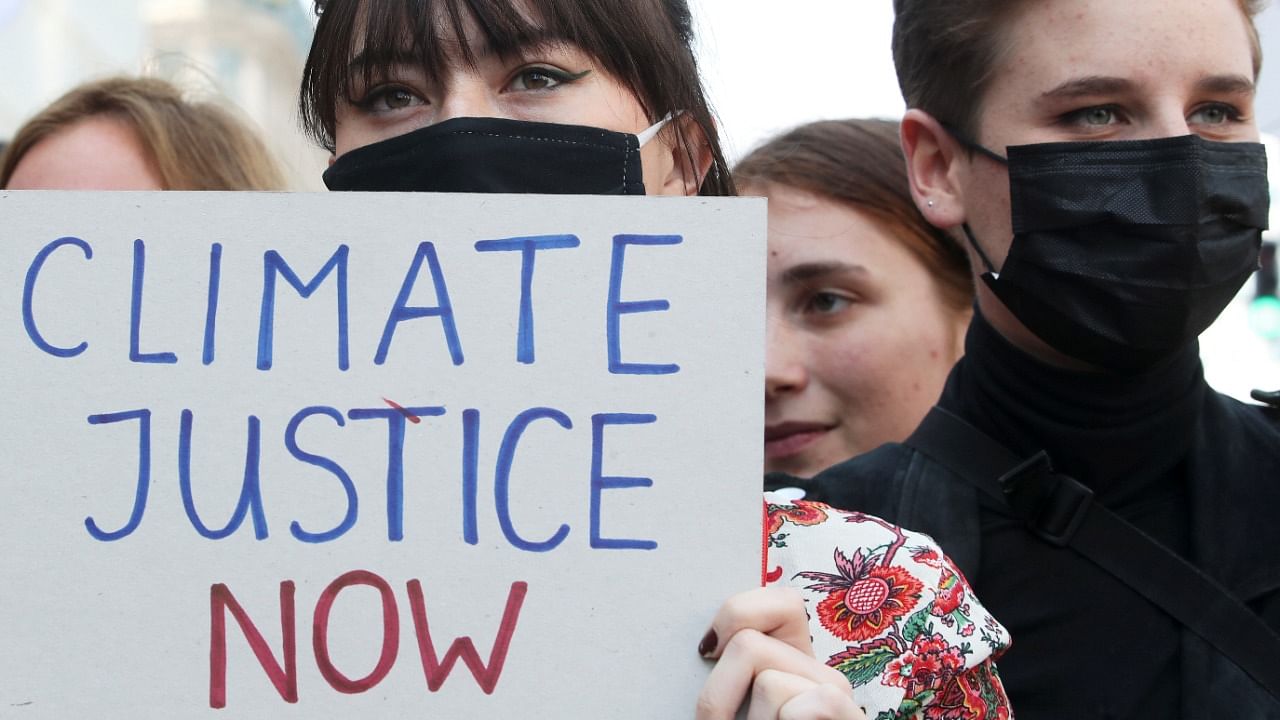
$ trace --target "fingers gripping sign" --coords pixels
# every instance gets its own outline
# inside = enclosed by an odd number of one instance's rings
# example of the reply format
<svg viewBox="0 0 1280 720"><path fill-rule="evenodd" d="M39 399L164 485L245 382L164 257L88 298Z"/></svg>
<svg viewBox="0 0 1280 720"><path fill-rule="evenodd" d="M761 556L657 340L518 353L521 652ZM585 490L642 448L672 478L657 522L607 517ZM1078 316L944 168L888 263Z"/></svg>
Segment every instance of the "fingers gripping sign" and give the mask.
<svg viewBox="0 0 1280 720"><path fill-rule="evenodd" d="M730 720L748 697L747 720L782 720L801 719L862 720L866 717L856 705L847 678L814 657L809 635L807 615L799 593L787 588L762 588L742 593L731 598L721 607L699 649L702 655L718 660L699 697L696 716L700 720Z"/></svg>
<svg viewBox="0 0 1280 720"><path fill-rule="evenodd" d="M756 676L746 720L865 720L865 714L857 707L847 682L842 688L831 684L815 683L802 677L771 669L765 669Z"/></svg>

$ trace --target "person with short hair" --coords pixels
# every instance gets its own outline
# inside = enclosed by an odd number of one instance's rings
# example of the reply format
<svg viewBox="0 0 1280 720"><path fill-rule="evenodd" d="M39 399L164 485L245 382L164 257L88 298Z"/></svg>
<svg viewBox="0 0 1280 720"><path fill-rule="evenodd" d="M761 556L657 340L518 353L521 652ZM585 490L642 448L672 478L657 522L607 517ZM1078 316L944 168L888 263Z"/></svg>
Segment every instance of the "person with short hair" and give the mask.
<svg viewBox="0 0 1280 720"><path fill-rule="evenodd" d="M910 197L896 121L853 119L811 122L771 138L737 163L734 179L745 194L761 194L769 199L768 334L765 388L765 469L808 477L842 460L907 437L939 396L949 370L963 352L963 338L972 313L973 284L964 247L924 219Z"/></svg>
<svg viewBox="0 0 1280 720"><path fill-rule="evenodd" d="M157 78L115 77L86 83L74 88L35 115L19 129L0 158L0 189L167 190L284 190L285 181L269 150L250 126L227 109L213 102L188 100L171 83Z"/></svg>
<svg viewBox="0 0 1280 720"><path fill-rule="evenodd" d="M1196 341L1256 268L1270 199L1254 104L1261 54L1253 20L1261 4L1247 0L1021 0L895 0L894 57L908 110L901 131L912 195L925 218L967 245L977 287L977 307L965 348L936 406L904 444L889 444L809 479L773 476L765 484L800 488L810 498L869 513L935 537L1016 640L1000 668L1019 718L1280 717L1280 561L1280 526L1271 517L1280 503L1280 408L1240 403L1213 391L1204 380Z"/></svg>

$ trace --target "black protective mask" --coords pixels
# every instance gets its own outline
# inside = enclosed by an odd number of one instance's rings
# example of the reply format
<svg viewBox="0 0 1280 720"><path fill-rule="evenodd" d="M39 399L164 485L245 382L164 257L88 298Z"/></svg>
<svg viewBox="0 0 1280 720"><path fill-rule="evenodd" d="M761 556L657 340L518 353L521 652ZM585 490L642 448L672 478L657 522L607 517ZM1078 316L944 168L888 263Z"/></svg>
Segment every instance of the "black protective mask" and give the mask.
<svg viewBox="0 0 1280 720"><path fill-rule="evenodd" d="M584 126L521 121L508 119L463 117L451 119L344 153L322 176L329 190L626 195L645 195L639 150L644 141L635 135ZM665 119L642 134L646 142L665 123Z"/></svg>
<svg viewBox="0 0 1280 720"><path fill-rule="evenodd" d="M1262 231L1267 228L1269 200L1265 149L1258 143L1208 141L1193 135L1140 141L1064 142L1009 147L1007 160L978 145L963 143L1009 165L1013 241L1002 268L996 271L966 224L964 231L986 265L985 284L1028 329L1061 353L1109 370L1139 370L1186 347L1217 318L1258 265Z"/></svg>

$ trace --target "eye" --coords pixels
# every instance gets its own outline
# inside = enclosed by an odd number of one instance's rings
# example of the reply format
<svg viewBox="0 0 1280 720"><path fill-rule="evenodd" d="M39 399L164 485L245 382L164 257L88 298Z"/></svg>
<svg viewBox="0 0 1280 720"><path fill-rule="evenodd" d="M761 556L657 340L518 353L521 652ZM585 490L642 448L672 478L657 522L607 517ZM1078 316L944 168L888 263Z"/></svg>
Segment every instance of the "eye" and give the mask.
<svg viewBox="0 0 1280 720"><path fill-rule="evenodd" d="M853 304L853 299L841 294L830 291L819 291L812 294L805 304L804 313L814 315L833 315L843 311Z"/></svg>
<svg viewBox="0 0 1280 720"><path fill-rule="evenodd" d="M591 70L586 70L580 73L570 73L554 68L542 66L534 66L520 69L508 84L506 89L510 91L540 91L549 90L558 86L574 82L588 75Z"/></svg>
<svg viewBox="0 0 1280 720"><path fill-rule="evenodd" d="M393 112L416 106L425 104L425 100L412 91L402 86L394 85L385 85L374 88L355 104L362 109L375 114Z"/></svg>
<svg viewBox="0 0 1280 720"><path fill-rule="evenodd" d="M1230 105L1222 103L1211 103L1195 109L1188 117L1189 124L1200 125L1219 125L1231 122L1239 122L1242 118L1242 114L1235 108Z"/></svg>
<svg viewBox="0 0 1280 720"><path fill-rule="evenodd" d="M1070 124L1088 127L1105 127L1119 122L1119 114L1117 109L1111 106L1094 106L1070 112L1063 116L1064 121Z"/></svg>

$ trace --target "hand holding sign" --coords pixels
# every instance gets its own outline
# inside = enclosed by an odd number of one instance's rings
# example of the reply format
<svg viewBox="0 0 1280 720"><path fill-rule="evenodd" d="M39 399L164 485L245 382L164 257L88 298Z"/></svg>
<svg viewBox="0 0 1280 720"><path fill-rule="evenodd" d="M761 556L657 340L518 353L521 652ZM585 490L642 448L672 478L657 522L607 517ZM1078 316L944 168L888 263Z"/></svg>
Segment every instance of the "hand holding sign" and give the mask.
<svg viewBox="0 0 1280 720"><path fill-rule="evenodd" d="M847 677L814 657L805 605L798 591L784 587L768 587L737 594L724 603L715 617L699 651L705 656L719 660L699 695L696 717L700 720L730 720L744 700L748 701L747 720L795 720L821 718L836 720L865 720L865 716L855 703Z"/></svg>

